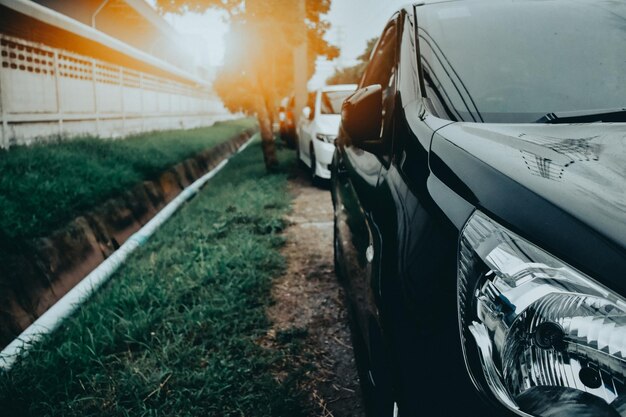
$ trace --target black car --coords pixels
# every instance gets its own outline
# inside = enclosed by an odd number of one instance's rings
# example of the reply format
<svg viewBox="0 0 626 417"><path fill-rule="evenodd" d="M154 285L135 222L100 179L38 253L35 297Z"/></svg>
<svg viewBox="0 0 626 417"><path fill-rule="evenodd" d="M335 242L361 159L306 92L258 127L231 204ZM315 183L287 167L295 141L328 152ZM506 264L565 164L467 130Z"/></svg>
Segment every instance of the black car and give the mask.
<svg viewBox="0 0 626 417"><path fill-rule="evenodd" d="M335 210L335 258L338 275L346 283L355 325L355 342L363 345L365 393L375 416L626 416L626 1L499 0L427 2L404 8L392 17L382 34L357 91L344 102L341 127L332 164L332 193Z"/></svg>

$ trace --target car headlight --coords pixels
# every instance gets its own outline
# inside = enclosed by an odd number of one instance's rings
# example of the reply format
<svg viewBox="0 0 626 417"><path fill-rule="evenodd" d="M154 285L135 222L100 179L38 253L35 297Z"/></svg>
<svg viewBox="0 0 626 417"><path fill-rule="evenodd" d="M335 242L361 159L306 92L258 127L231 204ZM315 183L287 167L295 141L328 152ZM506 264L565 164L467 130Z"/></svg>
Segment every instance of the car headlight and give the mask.
<svg viewBox="0 0 626 417"><path fill-rule="evenodd" d="M496 223L480 212L474 212L461 234L458 273L458 302L460 331L466 363L473 380L480 390L521 416L626 416L626 300L575 269Z"/></svg>
<svg viewBox="0 0 626 417"><path fill-rule="evenodd" d="M316 138L321 141L328 143L334 143L335 139L336 139L336 135L319 134L320 133L316 134Z"/></svg>

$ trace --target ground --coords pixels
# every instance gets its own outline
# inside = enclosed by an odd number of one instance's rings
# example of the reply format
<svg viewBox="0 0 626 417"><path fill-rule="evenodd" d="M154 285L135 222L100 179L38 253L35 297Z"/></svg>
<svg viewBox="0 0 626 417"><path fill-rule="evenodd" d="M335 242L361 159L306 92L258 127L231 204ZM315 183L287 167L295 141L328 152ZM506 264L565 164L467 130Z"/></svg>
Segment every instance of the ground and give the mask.
<svg viewBox="0 0 626 417"><path fill-rule="evenodd" d="M308 175L299 168L290 179L290 191L294 196L292 211L288 218L290 226L285 230L286 244L282 250L287 262L286 272L274 282L272 293L275 303L268 309L268 316L273 324L268 334L266 343L272 345L281 335L302 333L304 338L303 345L310 358L301 360L314 360L316 367L310 371L307 389L316 405L313 415L343 417L364 415L361 398L361 394L351 341L343 289L336 278L333 265L333 212L329 187L311 185Z"/></svg>

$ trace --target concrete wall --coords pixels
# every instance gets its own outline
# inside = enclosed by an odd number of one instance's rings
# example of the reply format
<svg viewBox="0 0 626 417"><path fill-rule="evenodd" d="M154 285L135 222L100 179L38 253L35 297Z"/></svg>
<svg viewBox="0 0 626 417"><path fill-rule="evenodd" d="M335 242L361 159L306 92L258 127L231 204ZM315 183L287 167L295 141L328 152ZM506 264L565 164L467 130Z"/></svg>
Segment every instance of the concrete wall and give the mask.
<svg viewBox="0 0 626 417"><path fill-rule="evenodd" d="M144 131L193 127L212 124L215 120L228 118L228 114L218 97L208 89L119 66L67 51L0 34L0 120L2 124L0 140L0 147L6 148L17 144L27 144L53 137L89 134L107 137L123 136Z"/></svg>
<svg viewBox="0 0 626 417"><path fill-rule="evenodd" d="M33 0L38 4L59 12L84 24L90 26L123 42L188 71L195 72L192 58L181 41L180 37L158 13L142 0Z"/></svg>

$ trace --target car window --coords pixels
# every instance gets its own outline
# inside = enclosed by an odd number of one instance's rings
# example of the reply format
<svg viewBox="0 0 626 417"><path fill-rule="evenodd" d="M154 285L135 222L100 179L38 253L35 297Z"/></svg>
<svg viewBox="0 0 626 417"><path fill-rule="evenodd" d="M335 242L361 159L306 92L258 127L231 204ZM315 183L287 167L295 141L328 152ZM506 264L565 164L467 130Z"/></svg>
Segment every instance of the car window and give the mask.
<svg viewBox="0 0 626 417"><path fill-rule="evenodd" d="M485 122L536 122L548 113L587 111L626 107L626 74L624 70L626 47L626 3L608 0L586 1L555 0L526 2L452 2L418 7L418 32L422 67L427 97L436 113L451 120Z"/></svg>
<svg viewBox="0 0 626 417"><path fill-rule="evenodd" d="M341 110L344 100L351 95L354 91L328 91L326 92L322 92L321 97L321 102L320 106L321 114L341 114Z"/></svg>
<svg viewBox="0 0 626 417"><path fill-rule="evenodd" d="M396 91L397 65L398 33L397 14L383 32L378 43L375 48L360 85L363 87L376 84L380 84L382 88L383 102L383 120L382 139L390 140Z"/></svg>
<svg viewBox="0 0 626 417"><path fill-rule="evenodd" d="M366 71L360 84L362 88L370 85L379 84L384 88L388 86L393 73L393 69L395 65L395 60L397 39L396 25L392 24L385 29L372 55Z"/></svg>
<svg viewBox="0 0 626 417"><path fill-rule="evenodd" d="M419 71L418 65L416 48L416 43L414 19L413 13L406 13L404 16L404 24L402 30L402 36L400 41L399 52L400 56L399 60L398 69L399 74L398 79L399 89L402 93L403 104L407 104L420 98Z"/></svg>

